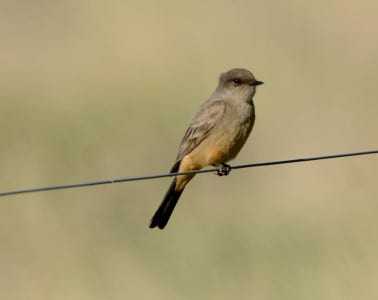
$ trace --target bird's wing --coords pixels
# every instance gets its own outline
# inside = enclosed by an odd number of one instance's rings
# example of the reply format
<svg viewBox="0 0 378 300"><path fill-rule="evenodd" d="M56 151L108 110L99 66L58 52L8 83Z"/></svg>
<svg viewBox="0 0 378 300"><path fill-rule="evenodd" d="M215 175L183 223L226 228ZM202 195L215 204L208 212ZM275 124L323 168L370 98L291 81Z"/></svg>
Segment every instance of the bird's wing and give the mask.
<svg viewBox="0 0 378 300"><path fill-rule="evenodd" d="M191 152L211 133L215 126L223 116L226 109L226 105L225 101L219 100L215 100L217 101L205 102L199 110L194 117L181 142L177 158L177 162L181 161L182 158Z"/></svg>

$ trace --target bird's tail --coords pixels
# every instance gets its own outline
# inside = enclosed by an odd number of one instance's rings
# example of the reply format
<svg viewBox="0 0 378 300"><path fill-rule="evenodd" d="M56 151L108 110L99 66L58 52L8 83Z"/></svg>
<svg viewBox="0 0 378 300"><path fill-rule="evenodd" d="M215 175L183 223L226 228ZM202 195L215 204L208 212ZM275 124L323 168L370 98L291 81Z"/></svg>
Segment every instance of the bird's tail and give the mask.
<svg viewBox="0 0 378 300"><path fill-rule="evenodd" d="M177 179L175 178L172 182L162 202L152 218L149 227L152 228L159 227L157 228L162 229L166 226L173 211L183 191L183 189L179 190L178 191L176 187Z"/></svg>

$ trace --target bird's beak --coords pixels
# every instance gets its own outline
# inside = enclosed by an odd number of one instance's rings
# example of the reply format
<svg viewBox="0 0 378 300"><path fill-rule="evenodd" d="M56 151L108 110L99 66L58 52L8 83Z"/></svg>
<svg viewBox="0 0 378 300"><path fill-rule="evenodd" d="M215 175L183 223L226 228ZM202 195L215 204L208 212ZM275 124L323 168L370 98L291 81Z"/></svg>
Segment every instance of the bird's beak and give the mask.
<svg viewBox="0 0 378 300"><path fill-rule="evenodd" d="M256 80L257 81L255 81L251 84L254 86L262 85L264 82Z"/></svg>

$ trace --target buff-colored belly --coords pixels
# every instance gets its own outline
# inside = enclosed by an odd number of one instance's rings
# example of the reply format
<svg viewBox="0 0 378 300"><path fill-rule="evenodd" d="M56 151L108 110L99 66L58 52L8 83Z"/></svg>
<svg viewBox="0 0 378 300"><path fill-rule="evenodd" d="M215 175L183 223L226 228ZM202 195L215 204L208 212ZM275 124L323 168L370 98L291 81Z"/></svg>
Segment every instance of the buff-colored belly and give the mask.
<svg viewBox="0 0 378 300"><path fill-rule="evenodd" d="M231 113L231 112L224 116L221 123L217 125L207 138L206 138L190 153L183 158L180 167L180 171L200 169L206 166L213 165L218 165L227 162L235 157L239 152L245 143L252 129L254 122L254 111L253 106L242 106Z"/></svg>
<svg viewBox="0 0 378 300"><path fill-rule="evenodd" d="M251 130L251 126L245 126L244 128L240 128L240 130L232 132L226 130L223 132L219 132L219 134L215 134L208 139L204 141L186 157L187 162L190 163L190 169L199 169L209 165L216 165L220 164L225 163L234 158L239 152L243 146Z"/></svg>

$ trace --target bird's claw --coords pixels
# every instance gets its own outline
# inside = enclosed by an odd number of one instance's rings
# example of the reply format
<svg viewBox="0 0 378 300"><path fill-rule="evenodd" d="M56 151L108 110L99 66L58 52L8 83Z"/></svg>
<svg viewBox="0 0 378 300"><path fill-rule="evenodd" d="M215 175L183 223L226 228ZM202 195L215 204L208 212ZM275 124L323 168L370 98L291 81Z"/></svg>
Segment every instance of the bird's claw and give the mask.
<svg viewBox="0 0 378 300"><path fill-rule="evenodd" d="M231 169L231 166L230 166L226 164L223 164L219 166L216 172L216 175L221 176L226 176L230 173Z"/></svg>

